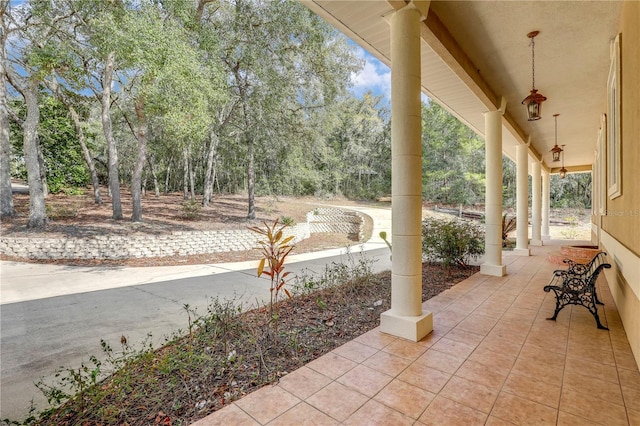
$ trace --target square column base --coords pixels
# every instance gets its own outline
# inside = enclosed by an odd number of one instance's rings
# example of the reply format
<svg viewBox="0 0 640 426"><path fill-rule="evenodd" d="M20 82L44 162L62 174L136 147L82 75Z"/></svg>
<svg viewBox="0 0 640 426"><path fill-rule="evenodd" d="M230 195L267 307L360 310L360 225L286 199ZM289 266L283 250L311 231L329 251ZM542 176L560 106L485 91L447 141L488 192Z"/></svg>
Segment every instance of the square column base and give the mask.
<svg viewBox="0 0 640 426"><path fill-rule="evenodd" d="M537 240L533 239L530 241L530 245L533 246L543 246L543 241L541 240Z"/></svg>
<svg viewBox="0 0 640 426"><path fill-rule="evenodd" d="M430 333L433 329L433 317L431 312L423 311L420 316L401 316L393 314L391 310L381 313L380 324L380 331L389 334L416 342L420 340Z"/></svg>
<svg viewBox="0 0 640 426"><path fill-rule="evenodd" d="M530 249L528 248L515 248L513 251L514 256L515 255L522 256L530 256Z"/></svg>
<svg viewBox="0 0 640 426"><path fill-rule="evenodd" d="M484 275L489 275L494 276L501 277L506 275L506 266L504 265L496 265L482 264L480 268L480 273Z"/></svg>

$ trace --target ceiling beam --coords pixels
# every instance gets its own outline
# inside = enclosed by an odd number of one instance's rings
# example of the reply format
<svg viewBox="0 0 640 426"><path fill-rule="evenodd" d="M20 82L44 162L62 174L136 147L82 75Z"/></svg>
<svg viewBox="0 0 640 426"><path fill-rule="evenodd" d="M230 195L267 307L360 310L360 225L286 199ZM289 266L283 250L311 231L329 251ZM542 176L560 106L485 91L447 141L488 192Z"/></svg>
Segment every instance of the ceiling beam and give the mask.
<svg viewBox="0 0 640 426"><path fill-rule="evenodd" d="M478 69L466 54L434 11L430 7L428 15L421 28L421 37L481 102L489 110L495 110L500 108L500 98L481 75ZM507 110L503 115L503 124L519 143L526 144L528 137ZM396 10L404 7L410 2L403 0L386 0ZM530 144L528 153L538 161L542 161L542 155ZM549 169L543 162L543 168Z"/></svg>
<svg viewBox="0 0 640 426"><path fill-rule="evenodd" d="M590 165L580 165L578 166L568 166L564 168L567 170L567 173L579 173L592 172L592 166ZM550 173L553 174L559 174L561 168L557 167L553 167L551 168L550 169Z"/></svg>

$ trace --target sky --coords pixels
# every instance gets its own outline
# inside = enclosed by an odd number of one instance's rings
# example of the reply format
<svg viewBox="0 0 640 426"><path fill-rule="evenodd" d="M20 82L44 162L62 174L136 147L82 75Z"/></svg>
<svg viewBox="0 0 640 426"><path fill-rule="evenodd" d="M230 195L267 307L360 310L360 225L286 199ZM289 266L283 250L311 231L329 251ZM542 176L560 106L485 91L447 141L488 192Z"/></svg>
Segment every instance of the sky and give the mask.
<svg viewBox="0 0 640 426"><path fill-rule="evenodd" d="M391 72L388 67L355 43L351 42L355 48L358 56L366 62L363 68L358 74L352 74L352 86L351 91L357 96L361 96L369 90L375 95L382 95L389 103L391 88Z"/></svg>

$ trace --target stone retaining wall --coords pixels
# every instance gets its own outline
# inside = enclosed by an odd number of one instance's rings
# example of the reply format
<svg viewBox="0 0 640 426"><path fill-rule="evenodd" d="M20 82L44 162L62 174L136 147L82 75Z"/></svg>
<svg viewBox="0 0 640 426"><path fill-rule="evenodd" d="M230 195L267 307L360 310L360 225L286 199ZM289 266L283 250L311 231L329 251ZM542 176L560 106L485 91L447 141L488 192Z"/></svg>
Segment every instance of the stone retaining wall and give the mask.
<svg viewBox="0 0 640 426"><path fill-rule="evenodd" d="M223 252L249 250L256 247L259 236L246 228L245 230L209 231L188 231L157 235L109 235L80 238L28 238L4 236L0 238L0 253L12 257L38 259L117 259L193 255ZM307 223L301 223L286 229L284 234L296 236L293 240L297 242L310 237L311 233L326 232L355 234L362 238L363 220L359 213L344 211L340 209L318 209L307 214Z"/></svg>

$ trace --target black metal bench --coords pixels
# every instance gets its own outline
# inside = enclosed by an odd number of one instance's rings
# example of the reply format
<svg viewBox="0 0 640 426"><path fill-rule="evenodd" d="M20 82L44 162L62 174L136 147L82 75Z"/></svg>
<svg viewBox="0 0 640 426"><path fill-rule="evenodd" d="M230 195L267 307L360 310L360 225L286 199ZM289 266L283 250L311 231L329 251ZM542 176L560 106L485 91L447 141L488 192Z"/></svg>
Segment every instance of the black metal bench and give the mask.
<svg viewBox="0 0 640 426"><path fill-rule="evenodd" d="M606 268L610 268L612 266L605 262L606 253L602 252L597 254L588 264L578 264L569 260L564 262L570 266L567 270L556 270L550 284L544 287L545 292L554 291L556 298L556 307L553 316L548 320L556 320L558 314L565 306L571 304L585 306L595 318L598 328L608 330L608 328L602 325L599 318L597 310L597 304L603 304L597 299L596 286L596 281L601 271Z"/></svg>
<svg viewBox="0 0 640 426"><path fill-rule="evenodd" d="M567 270L558 270L554 271L554 275L557 274L567 273L583 275L592 275L595 271L599 265L607 263L606 260L607 253L602 251L592 258L592 260L585 264L577 263L570 259L566 259L562 261L569 266ZM594 286L594 295L596 303L600 305L605 305L598 298L596 290Z"/></svg>

